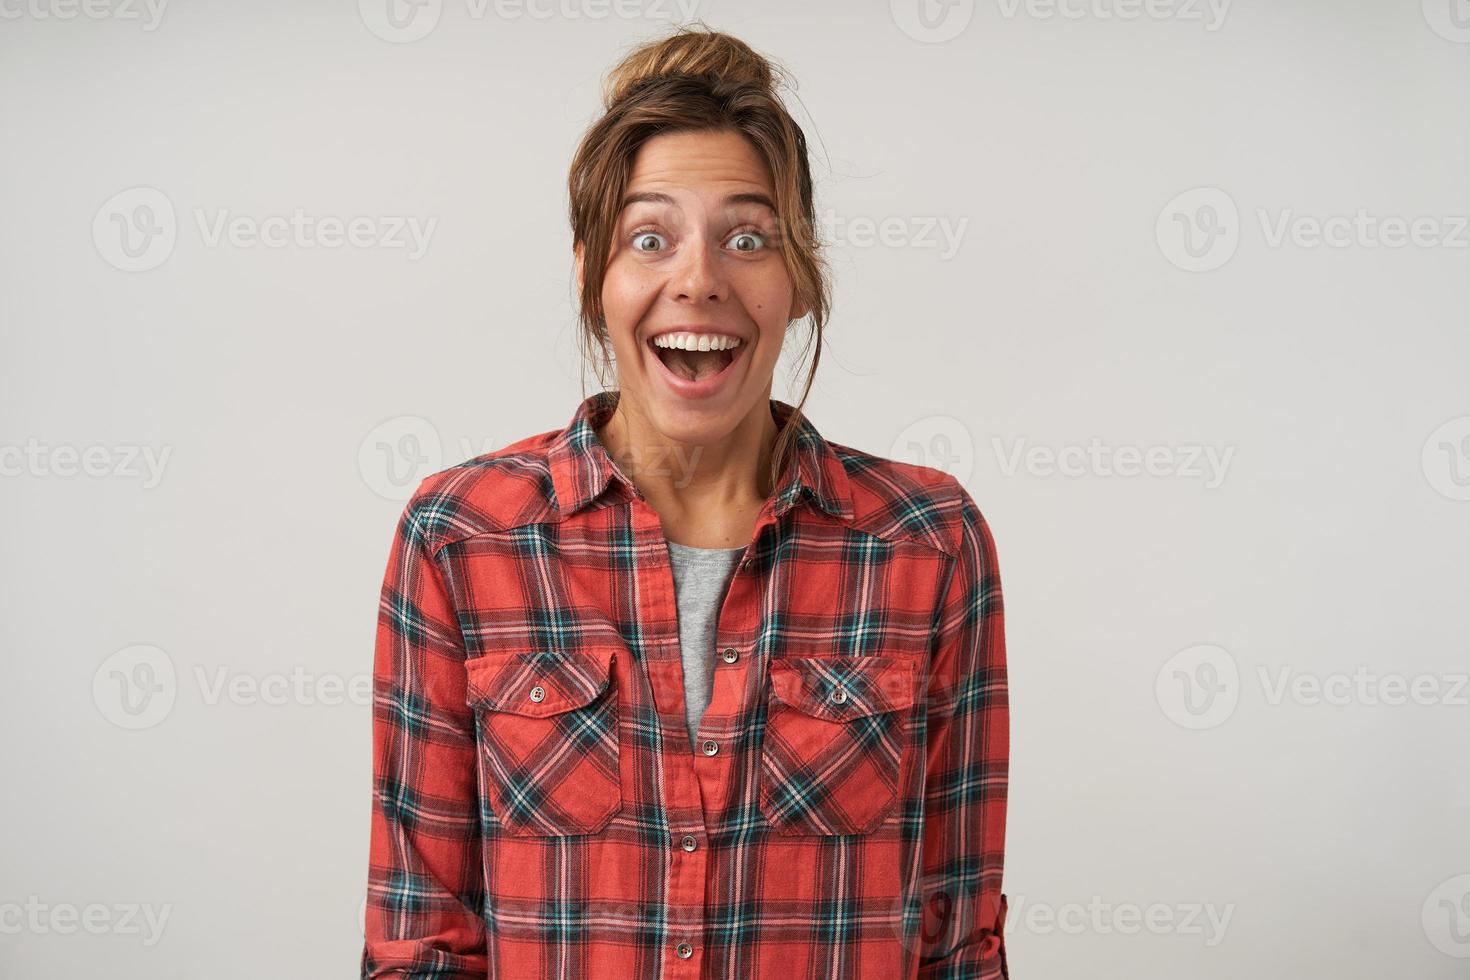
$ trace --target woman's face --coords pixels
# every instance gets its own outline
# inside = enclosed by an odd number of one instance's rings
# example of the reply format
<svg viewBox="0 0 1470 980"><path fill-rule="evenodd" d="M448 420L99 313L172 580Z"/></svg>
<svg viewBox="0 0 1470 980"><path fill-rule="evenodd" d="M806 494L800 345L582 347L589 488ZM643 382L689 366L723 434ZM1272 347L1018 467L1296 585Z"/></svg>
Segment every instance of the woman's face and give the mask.
<svg viewBox="0 0 1470 980"><path fill-rule="evenodd" d="M649 139L636 156L616 228L602 288L602 299L622 396L666 438L701 444L721 439L758 406L765 411L787 326L806 311L793 308L793 290L777 242L778 225L772 181L762 160L740 133L724 131L669 133ZM582 278L582 251L577 252L578 283Z"/></svg>

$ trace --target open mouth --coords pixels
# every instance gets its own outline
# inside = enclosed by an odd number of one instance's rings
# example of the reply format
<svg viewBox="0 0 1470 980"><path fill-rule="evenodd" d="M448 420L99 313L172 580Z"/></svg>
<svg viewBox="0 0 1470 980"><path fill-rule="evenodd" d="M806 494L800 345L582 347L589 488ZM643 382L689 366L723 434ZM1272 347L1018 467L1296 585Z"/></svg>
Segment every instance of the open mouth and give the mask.
<svg viewBox="0 0 1470 980"><path fill-rule="evenodd" d="M697 382L720 375L736 360L744 348L744 344L721 350L691 350L658 346L650 339L649 347L671 374L690 382Z"/></svg>

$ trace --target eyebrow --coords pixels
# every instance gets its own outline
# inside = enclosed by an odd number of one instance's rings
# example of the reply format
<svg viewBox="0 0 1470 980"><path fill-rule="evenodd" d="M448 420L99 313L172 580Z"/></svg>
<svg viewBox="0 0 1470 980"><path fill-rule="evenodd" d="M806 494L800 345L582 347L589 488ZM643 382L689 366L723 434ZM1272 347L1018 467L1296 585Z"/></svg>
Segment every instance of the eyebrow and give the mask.
<svg viewBox="0 0 1470 980"><path fill-rule="evenodd" d="M746 204L752 204L764 206L773 212L778 211L769 197L762 193L753 193L747 192L727 195L722 203L727 206ZM635 203L643 202L673 206L675 202L671 196L660 192L634 192L624 196L621 206L625 208Z"/></svg>

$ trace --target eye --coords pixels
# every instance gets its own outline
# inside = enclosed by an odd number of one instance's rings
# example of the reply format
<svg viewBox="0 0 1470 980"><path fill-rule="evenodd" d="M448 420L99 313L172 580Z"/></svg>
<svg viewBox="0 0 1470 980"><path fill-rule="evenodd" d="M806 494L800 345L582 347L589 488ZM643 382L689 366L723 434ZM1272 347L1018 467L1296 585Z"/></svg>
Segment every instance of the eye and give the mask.
<svg viewBox="0 0 1470 980"><path fill-rule="evenodd" d="M633 232L631 245L635 251L649 253L661 251L668 245L662 235L650 230L645 229Z"/></svg>
<svg viewBox="0 0 1470 980"><path fill-rule="evenodd" d="M737 232L731 237L730 242L735 243L735 251L754 252L766 246L766 237L755 231L746 229Z"/></svg>

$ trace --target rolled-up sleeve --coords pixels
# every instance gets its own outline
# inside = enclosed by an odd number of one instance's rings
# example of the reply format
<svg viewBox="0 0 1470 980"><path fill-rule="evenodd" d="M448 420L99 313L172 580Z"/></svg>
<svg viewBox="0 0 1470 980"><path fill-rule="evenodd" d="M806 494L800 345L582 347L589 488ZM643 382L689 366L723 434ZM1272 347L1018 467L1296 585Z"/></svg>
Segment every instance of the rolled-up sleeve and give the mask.
<svg viewBox="0 0 1470 980"><path fill-rule="evenodd" d="M994 544L987 524L967 492L957 484L961 517L957 549L937 615L936 640L927 680L927 732L923 843L923 917L919 980L992 980L1009 977L1004 940L1006 901L1002 886L1009 751L1008 692L1001 587Z"/></svg>
<svg viewBox="0 0 1470 980"><path fill-rule="evenodd" d="M485 932L482 919L484 901L476 783L474 719L466 703L465 649L451 594L423 529L424 508L417 493L400 518L381 591L374 657L372 735L373 792L364 945L360 962L362 978L482 978L486 976Z"/></svg>

